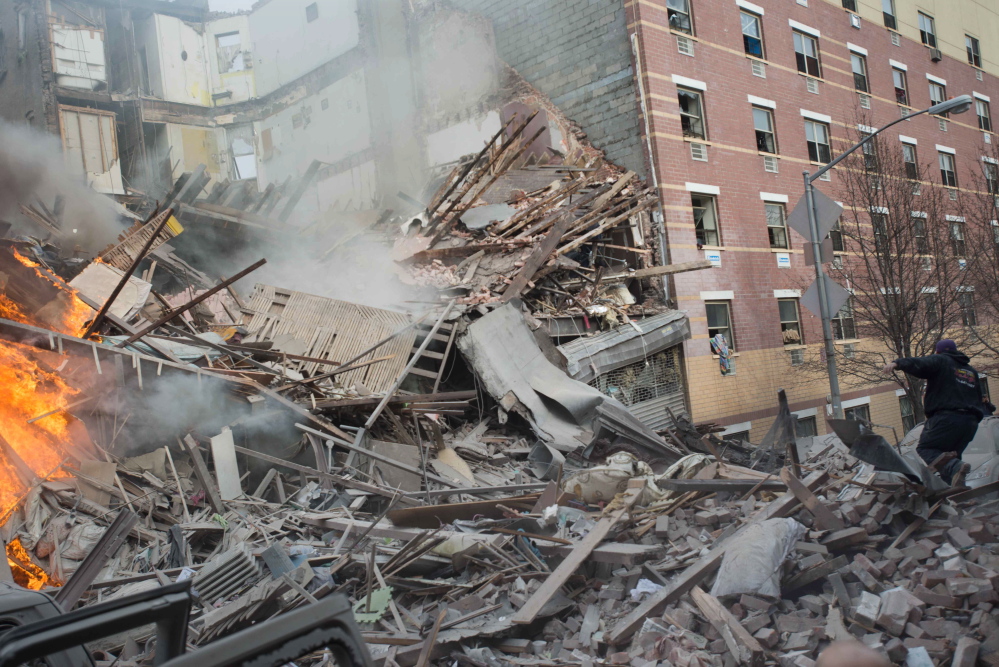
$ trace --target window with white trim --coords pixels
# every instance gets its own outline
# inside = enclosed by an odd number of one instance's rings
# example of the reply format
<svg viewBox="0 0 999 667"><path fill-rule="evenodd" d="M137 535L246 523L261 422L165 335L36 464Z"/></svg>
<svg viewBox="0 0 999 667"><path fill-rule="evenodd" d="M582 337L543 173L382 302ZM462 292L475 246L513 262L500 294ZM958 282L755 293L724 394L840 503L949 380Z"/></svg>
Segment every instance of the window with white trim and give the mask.
<svg viewBox="0 0 999 667"><path fill-rule="evenodd" d="M897 21L894 0L882 0L882 6L884 25L891 30L897 30Z"/></svg>
<svg viewBox="0 0 999 667"><path fill-rule="evenodd" d="M834 252L845 252L844 240L843 237L841 223L841 219L837 219L835 224L828 234L828 237L831 239Z"/></svg>
<svg viewBox="0 0 999 667"><path fill-rule="evenodd" d="M714 196L697 193L692 193L691 197L695 226L695 232L697 243L703 246L721 246L717 210L717 203Z"/></svg>
<svg viewBox="0 0 999 667"><path fill-rule="evenodd" d="M946 92L946 87L939 83L931 80L929 83L929 93L931 105L936 105L946 101L947 97ZM949 113L943 113L939 116L947 117Z"/></svg>
<svg viewBox="0 0 999 667"><path fill-rule="evenodd" d="M744 47L745 54L764 59L765 54L762 30L762 22L761 17L754 13L743 10L740 13Z"/></svg>
<svg viewBox="0 0 999 667"><path fill-rule="evenodd" d="M978 120L979 128L984 131L989 132L993 131L992 130L990 108L989 102L976 97L975 101L976 113Z"/></svg>
<svg viewBox="0 0 999 667"><path fill-rule="evenodd" d="M922 12L918 12L918 22L921 40L923 44L931 48L937 48L937 42L935 32L935 23L934 18Z"/></svg>
<svg viewBox="0 0 999 667"><path fill-rule="evenodd" d="M785 346L792 345L802 345L804 340L800 319L798 299L778 299L778 303L780 323L782 339Z"/></svg>
<svg viewBox="0 0 999 667"><path fill-rule="evenodd" d="M713 338L718 334L724 335L730 351L736 351L736 346L731 314L731 301L710 301L712 302L705 302L709 340Z"/></svg>
<svg viewBox="0 0 999 667"><path fill-rule="evenodd" d="M912 220L916 254L922 255L926 255L930 254L927 233L927 228L926 219L921 217L914 217Z"/></svg>
<svg viewBox="0 0 999 667"><path fill-rule="evenodd" d="M855 88L859 92L870 93L867 70L867 60L865 56L851 51L851 63Z"/></svg>
<svg viewBox="0 0 999 667"><path fill-rule="evenodd" d="M810 161L818 163L825 164L831 161L831 150L829 126L825 123L806 119L805 124L806 139Z"/></svg>
<svg viewBox="0 0 999 667"><path fill-rule="evenodd" d="M784 204L778 203L766 202L765 208L770 247L776 249L789 249L789 243L786 219L786 214Z"/></svg>
<svg viewBox="0 0 999 667"><path fill-rule="evenodd" d="M992 195L999 195L999 168L996 164L985 161L983 161L983 174L985 179L988 192Z"/></svg>
<svg viewBox="0 0 999 667"><path fill-rule="evenodd" d="M955 257L966 257L966 249L965 226L963 222L955 221L950 221L948 224L952 250Z"/></svg>
<svg viewBox="0 0 999 667"><path fill-rule="evenodd" d="M907 86L907 79L906 72L900 68L892 67L892 74L894 90L897 104L909 106L909 100Z"/></svg>
<svg viewBox="0 0 999 667"><path fill-rule="evenodd" d="M903 142L902 145L903 160L907 178L914 180L918 180L919 176L917 153L916 145Z"/></svg>
<svg viewBox="0 0 999 667"><path fill-rule="evenodd" d="M815 37L799 31L793 30L793 37L794 47L796 58L797 70L802 73L819 78L821 78L818 41Z"/></svg>
<svg viewBox="0 0 999 667"><path fill-rule="evenodd" d="M692 15L691 14L689 0L668 0L666 1L669 26L671 30L689 35L693 35Z"/></svg>
<svg viewBox="0 0 999 667"><path fill-rule="evenodd" d="M851 340L857 338L852 298L851 296L837 314L832 318L831 322L833 331L834 339L839 340Z"/></svg>
<svg viewBox="0 0 999 667"><path fill-rule="evenodd" d="M706 139L706 129L704 117L703 97L701 93L696 90L678 87L677 91L683 136L689 138Z"/></svg>
<svg viewBox="0 0 999 667"><path fill-rule="evenodd" d="M942 184L947 187L957 187L958 183L957 179L955 158L953 154L942 151L938 153L939 168L940 166Z"/></svg>
<svg viewBox="0 0 999 667"><path fill-rule="evenodd" d="M814 437L818 435L817 430L817 419L815 415L807 417L801 417L796 420L795 429L796 438L810 437Z"/></svg>
<svg viewBox="0 0 999 667"><path fill-rule="evenodd" d="M753 106L752 111L756 142L758 151L773 154L778 153L777 148L774 119L772 110L763 107Z"/></svg>
<svg viewBox="0 0 999 667"><path fill-rule="evenodd" d="M865 404L843 409L845 419L857 421L870 422L870 406Z"/></svg>
<svg viewBox="0 0 999 667"><path fill-rule="evenodd" d="M980 68L982 67L982 63L980 47L980 43L978 39L966 34L965 39L968 62L975 67Z"/></svg>

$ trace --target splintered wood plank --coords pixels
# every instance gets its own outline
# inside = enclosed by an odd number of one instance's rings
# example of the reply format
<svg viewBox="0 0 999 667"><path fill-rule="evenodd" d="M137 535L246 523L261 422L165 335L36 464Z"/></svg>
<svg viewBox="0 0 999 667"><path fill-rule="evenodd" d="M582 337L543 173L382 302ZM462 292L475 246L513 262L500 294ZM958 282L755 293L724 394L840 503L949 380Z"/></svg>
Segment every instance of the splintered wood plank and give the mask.
<svg viewBox="0 0 999 667"><path fill-rule="evenodd" d="M194 471L206 492L206 496L213 511L218 514L224 515L226 511L225 507L221 498L215 481L211 476L195 440L190 435L186 435L182 441L182 446L188 453L192 460Z"/></svg>
<svg viewBox="0 0 999 667"><path fill-rule="evenodd" d="M755 667L763 664L765 657L764 649L759 643L723 605L713 596L705 592L700 587L696 586L691 590L691 597L701 612L720 634L731 654L739 665L750 665Z"/></svg>
<svg viewBox="0 0 999 667"><path fill-rule="evenodd" d="M585 537L575 547L572 552L548 577L541 586L511 619L514 624L529 624L535 619L542 609L590 555L593 550L604 540L611 530L630 510L638 500L644 489L644 481L633 480L624 494L616 502L618 507L609 514L601 518Z"/></svg>
<svg viewBox="0 0 999 667"><path fill-rule="evenodd" d="M817 527L822 530L837 531L845 528L844 522L838 517L803 484L800 479L794 476L788 468L781 468L780 479L786 484L788 488L809 511L815 518Z"/></svg>
<svg viewBox="0 0 999 667"><path fill-rule="evenodd" d="M232 432L228 427L224 427L220 434L211 438L212 456L218 481L219 491L220 496L223 501L234 500L243 495L240 480L240 474L235 449L235 445Z"/></svg>

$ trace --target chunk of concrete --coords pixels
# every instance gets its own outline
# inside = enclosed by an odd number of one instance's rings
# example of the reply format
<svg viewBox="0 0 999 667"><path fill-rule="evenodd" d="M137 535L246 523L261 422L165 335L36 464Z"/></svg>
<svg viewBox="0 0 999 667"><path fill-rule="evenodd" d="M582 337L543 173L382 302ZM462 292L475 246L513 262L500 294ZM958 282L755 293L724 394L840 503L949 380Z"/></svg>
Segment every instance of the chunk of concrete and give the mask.
<svg viewBox="0 0 999 667"><path fill-rule="evenodd" d="M897 587L884 592L880 595L880 608L876 620L877 624L896 637L901 636L904 632L907 623L913 620L913 613L915 609L926 606L924 602L902 587Z"/></svg>

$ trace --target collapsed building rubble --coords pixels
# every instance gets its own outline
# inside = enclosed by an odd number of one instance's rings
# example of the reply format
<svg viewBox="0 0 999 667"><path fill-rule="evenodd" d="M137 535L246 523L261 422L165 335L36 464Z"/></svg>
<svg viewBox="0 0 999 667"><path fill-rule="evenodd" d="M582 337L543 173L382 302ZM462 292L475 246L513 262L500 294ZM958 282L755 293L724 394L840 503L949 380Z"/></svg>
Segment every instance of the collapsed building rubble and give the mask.
<svg viewBox="0 0 999 667"><path fill-rule="evenodd" d="M691 424L673 395L642 374L689 332L684 316L656 297L656 277L708 267L707 262L662 266L652 246L656 197L634 177L583 153L552 161L523 157L533 142L530 116L512 120L478 155L469 156L432 185L428 205L380 215L367 230L390 239L404 278L434 289L421 314L386 310L261 283L244 295L231 286L263 263L216 281L186 262L170 244L207 215L268 226L274 193L229 195L221 184L203 201L204 176L190 174L161 206L85 267L50 266L29 241L7 243L0 253L4 387L22 390L2 408L4 582L54 593L64 610L116 600L189 579L196 598L186 632L197 648L338 593L348 596L373 658L378 665L810 665L831 640L857 639L899 663L968 665L999 660L997 517L993 486L928 499L912 479L876 472L835 441L818 441L803 455L779 420L756 456ZM89 650L120 666L151 664L150 632L138 629L92 643ZM571 342L551 345L555 317L577 317L586 327ZM509 192L509 175L524 170L551 180L538 190ZM329 664L321 652L297 664Z"/></svg>

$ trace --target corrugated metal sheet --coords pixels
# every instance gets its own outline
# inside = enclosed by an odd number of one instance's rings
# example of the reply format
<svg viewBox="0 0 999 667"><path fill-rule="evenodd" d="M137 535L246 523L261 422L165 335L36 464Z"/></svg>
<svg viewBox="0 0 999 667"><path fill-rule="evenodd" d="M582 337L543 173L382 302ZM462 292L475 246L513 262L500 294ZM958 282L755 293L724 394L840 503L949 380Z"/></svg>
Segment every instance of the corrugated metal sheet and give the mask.
<svg viewBox="0 0 999 667"><path fill-rule="evenodd" d="M580 338L557 347L567 360L567 372L572 378L585 382L591 381L594 377L618 369L645 358L664 349L675 346L690 337L689 323L683 311L670 311L659 315L623 325L597 336Z"/></svg>
<svg viewBox="0 0 999 667"><path fill-rule="evenodd" d="M667 407L677 415L687 412L683 392L679 391L671 394L629 406L629 411L642 422L654 430L665 428L671 426L669 417L666 411Z"/></svg>
<svg viewBox="0 0 999 667"><path fill-rule="evenodd" d="M246 307L254 313L246 328L260 339L270 339L287 334L304 346L304 351L296 353L337 362L347 361L374 343L387 337L410 323L410 318L404 314L314 295L258 284ZM417 334L412 328L359 361L390 355L394 358L338 376L338 380L347 386L359 382L375 393L388 390L408 362ZM303 362L300 369L310 372L315 371L319 364Z"/></svg>

